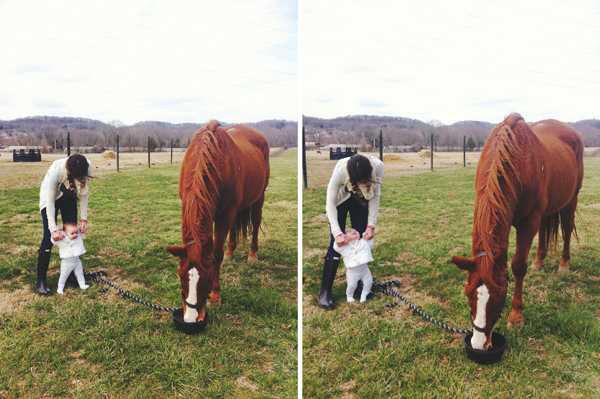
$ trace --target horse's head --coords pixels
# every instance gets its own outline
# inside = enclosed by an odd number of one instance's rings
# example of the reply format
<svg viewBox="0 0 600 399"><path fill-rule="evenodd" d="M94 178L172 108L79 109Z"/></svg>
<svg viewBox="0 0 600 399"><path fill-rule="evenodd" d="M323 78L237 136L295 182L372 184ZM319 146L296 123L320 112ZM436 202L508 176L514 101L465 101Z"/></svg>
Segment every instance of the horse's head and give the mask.
<svg viewBox="0 0 600 399"><path fill-rule="evenodd" d="M467 271L467 282L465 286L465 294L468 298L471 314L471 320L473 328L473 336L471 340L471 345L474 349L487 350L491 345L492 331L501 314L506 297L508 281L508 274L506 268L507 255L505 248L496 256L489 255L484 252L478 254L473 258L454 256L451 261L461 269Z"/></svg>
<svg viewBox="0 0 600 399"><path fill-rule="evenodd" d="M205 305L211 291L214 274L212 247L212 239L209 239L210 243L197 244L194 242L189 242L184 246L168 246L166 251L179 258L179 266L177 272L180 278L182 293L182 297L184 312L184 321L188 323L198 322L204 320L205 316ZM205 246L210 250L202 250Z"/></svg>

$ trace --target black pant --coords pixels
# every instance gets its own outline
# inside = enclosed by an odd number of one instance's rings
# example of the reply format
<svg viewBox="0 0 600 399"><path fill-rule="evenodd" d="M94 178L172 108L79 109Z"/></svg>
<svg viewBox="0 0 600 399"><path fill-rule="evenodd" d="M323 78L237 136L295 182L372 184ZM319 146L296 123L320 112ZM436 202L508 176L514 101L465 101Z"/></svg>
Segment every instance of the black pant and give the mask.
<svg viewBox="0 0 600 399"><path fill-rule="evenodd" d="M63 224L69 222L77 224L77 200L73 195L68 192L62 195L62 197L55 201L55 208L56 212L54 216L55 220L57 219L60 210ZM50 249L54 246L51 241L51 233L48 229L48 218L46 208L41 210L43 222L43 238L40 245L40 249Z"/></svg>
<svg viewBox="0 0 600 399"><path fill-rule="evenodd" d="M368 201L363 199L366 205L361 205L352 196L341 204L337 206L338 220L339 225L342 231L345 231L346 222L348 214L350 214L351 227L355 229L362 235L366 230L368 223ZM333 246L335 239L331 233L331 227L330 229L330 244L327 251L327 255L331 255L340 257L340 254L334 250Z"/></svg>

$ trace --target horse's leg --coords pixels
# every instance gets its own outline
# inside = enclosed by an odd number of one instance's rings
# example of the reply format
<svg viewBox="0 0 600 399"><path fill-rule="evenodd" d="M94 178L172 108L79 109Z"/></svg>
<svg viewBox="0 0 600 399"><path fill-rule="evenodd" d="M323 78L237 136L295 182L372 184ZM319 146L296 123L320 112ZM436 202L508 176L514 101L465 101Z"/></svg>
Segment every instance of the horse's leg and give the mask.
<svg viewBox="0 0 600 399"><path fill-rule="evenodd" d="M538 231L541 223L540 214L534 214L520 223L516 228L517 233L516 240L516 250L513 258L511 267L513 272L515 283L514 293L512 301L512 308L508 319L507 328L523 326L524 320L522 313L523 305L522 295L523 281L526 274L528 265L527 260L533 239Z"/></svg>
<svg viewBox="0 0 600 399"><path fill-rule="evenodd" d="M226 251L224 256L224 260L228 261L233 259L234 257L234 252L237 246L237 244L236 223L234 222L229 232L229 238L227 251Z"/></svg>
<svg viewBox="0 0 600 399"><path fill-rule="evenodd" d="M531 266L531 270L538 271L543 268L543 261L546 257L548 248L547 247L548 244L546 238L546 234L547 218L542 218L539 231L538 232L538 246L537 255L535 260Z"/></svg>
<svg viewBox="0 0 600 399"><path fill-rule="evenodd" d="M558 268L559 272L566 272L570 271L569 263L570 257L570 242L572 233L574 228L575 218L575 213L577 205L577 197L575 197L571 203L567 207L560 211L560 214L563 231L563 237L564 243L561 262Z"/></svg>
<svg viewBox="0 0 600 399"><path fill-rule="evenodd" d="M257 202L254 203L251 207L252 238L251 251L249 255L248 260L253 261L258 260L258 254L257 256L258 246L258 235L260 230L260 226L262 218L262 209L264 201L264 191L263 193Z"/></svg>
<svg viewBox="0 0 600 399"><path fill-rule="evenodd" d="M231 226L234 224L236 215L235 211L230 211L225 213L215 220L214 229L213 257L214 269L215 267L212 288L208 302L214 305L217 305L221 303L220 290L220 269L224 256L224 243Z"/></svg>

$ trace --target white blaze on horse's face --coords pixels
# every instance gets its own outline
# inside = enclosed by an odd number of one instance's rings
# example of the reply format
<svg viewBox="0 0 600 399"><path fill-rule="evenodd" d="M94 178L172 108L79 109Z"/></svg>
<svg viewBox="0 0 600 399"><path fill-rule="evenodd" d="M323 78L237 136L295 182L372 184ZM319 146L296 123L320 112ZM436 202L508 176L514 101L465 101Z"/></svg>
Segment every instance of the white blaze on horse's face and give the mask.
<svg viewBox="0 0 600 399"><path fill-rule="evenodd" d="M197 270L193 267L188 270L188 294L186 300L189 304L194 305L198 304L197 286L199 279L199 274ZM186 305L186 309L184 317L184 321L188 323L196 323L198 315L198 311Z"/></svg>
<svg viewBox="0 0 600 399"><path fill-rule="evenodd" d="M477 327L482 328L486 328L486 308L490 297L488 289L483 283L477 290L477 306L476 317L473 322ZM473 329L473 335L471 339L471 345L473 349L484 350L484 345L487 339L485 333Z"/></svg>

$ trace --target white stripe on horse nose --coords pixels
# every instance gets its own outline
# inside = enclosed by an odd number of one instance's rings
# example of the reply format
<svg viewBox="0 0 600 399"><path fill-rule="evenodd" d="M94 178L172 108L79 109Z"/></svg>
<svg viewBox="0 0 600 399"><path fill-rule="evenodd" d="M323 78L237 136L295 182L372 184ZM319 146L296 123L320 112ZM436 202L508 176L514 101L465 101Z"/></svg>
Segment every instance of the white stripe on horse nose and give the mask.
<svg viewBox="0 0 600 399"><path fill-rule="evenodd" d="M199 280L199 274L197 270L193 267L188 270L188 295L186 299L187 302L192 305L196 305L198 303L197 288L197 284ZM198 315L198 310L192 308L188 306L186 306L184 317L184 321L190 323L195 323L197 319Z"/></svg>
<svg viewBox="0 0 600 399"><path fill-rule="evenodd" d="M475 320L473 322L477 327L482 328L486 328L486 308L490 297L488 289L483 283L477 290L477 311ZM483 350L486 339L485 333L473 329L473 336L471 339L471 346L475 349Z"/></svg>

